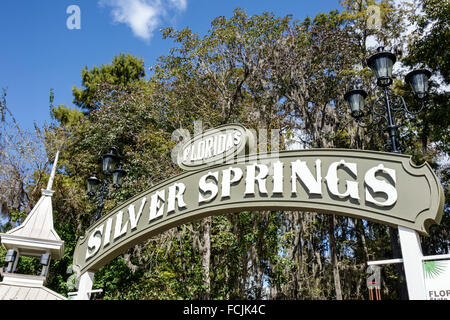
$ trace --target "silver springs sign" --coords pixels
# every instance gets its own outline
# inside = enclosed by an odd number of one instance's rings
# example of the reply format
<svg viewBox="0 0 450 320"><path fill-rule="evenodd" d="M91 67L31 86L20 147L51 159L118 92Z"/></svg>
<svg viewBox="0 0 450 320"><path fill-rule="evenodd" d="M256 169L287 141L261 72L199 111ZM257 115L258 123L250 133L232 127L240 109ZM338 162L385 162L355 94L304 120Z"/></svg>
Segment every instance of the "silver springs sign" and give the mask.
<svg viewBox="0 0 450 320"><path fill-rule="evenodd" d="M231 163L211 166L184 173L162 182L126 201L104 216L89 228L77 244L74 255L74 268L80 272L95 271L134 245L176 226L212 215L225 214L247 210L296 210L320 212L360 218L393 226L402 226L413 229L426 235L431 224L440 222L443 213L444 197L442 186L428 164L417 166L412 163L410 156L388 153L342 149L312 149L295 151L282 151L276 156L267 153L241 156ZM238 140L234 130L224 130L230 134L233 142ZM205 149L210 135L205 135ZM198 142L190 146L198 146Z"/></svg>

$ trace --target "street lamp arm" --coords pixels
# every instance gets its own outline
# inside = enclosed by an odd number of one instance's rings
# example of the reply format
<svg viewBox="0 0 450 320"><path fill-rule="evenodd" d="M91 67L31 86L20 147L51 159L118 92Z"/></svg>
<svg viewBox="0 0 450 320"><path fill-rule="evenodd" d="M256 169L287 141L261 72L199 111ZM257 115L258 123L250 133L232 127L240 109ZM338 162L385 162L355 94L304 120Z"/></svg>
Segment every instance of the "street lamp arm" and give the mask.
<svg viewBox="0 0 450 320"><path fill-rule="evenodd" d="M382 96L373 102L370 112L364 112L362 111L360 116L354 118L358 126L362 128L367 128L372 127L375 129L367 131L367 135L379 130L377 130L375 124L378 124L381 120L385 120L387 123L387 118L385 114L386 113L386 109L384 105L384 97ZM364 122L361 121L365 118L368 120ZM368 119L370 114L372 119Z"/></svg>
<svg viewBox="0 0 450 320"><path fill-rule="evenodd" d="M105 177L101 188L99 198L99 202L97 208L97 212L95 217L95 221L96 220L100 219L101 215L104 205L105 193L107 184L107 180L106 177Z"/></svg>
<svg viewBox="0 0 450 320"><path fill-rule="evenodd" d="M378 122L381 120L388 122L387 111L387 110L385 102L385 96L381 96L373 102L372 107L371 109L373 122Z"/></svg>
<svg viewBox="0 0 450 320"><path fill-rule="evenodd" d="M426 106L425 101L425 99L419 99L421 106L419 110L415 111L413 111L409 110L403 96L394 93L388 89L385 90L389 90L388 94L390 102L390 107L393 113L403 113L404 116L411 116L413 117L417 115L421 112L423 111Z"/></svg>
<svg viewBox="0 0 450 320"><path fill-rule="evenodd" d="M424 99L421 99L420 104L421 102L421 106L419 110L414 112L415 111L410 111L407 107L407 106L403 98L403 97L400 96L403 102L403 107L405 111L408 115L415 116L421 112L423 111L426 106Z"/></svg>
<svg viewBox="0 0 450 320"><path fill-rule="evenodd" d="M375 117L376 120L368 121L365 122L365 123L362 121L364 117L365 116L357 118L354 119L358 127L366 129L365 135L371 135L375 133L376 132L380 131L378 127L377 126L380 122L380 118L382 117ZM385 131L386 129L387 128L383 128L382 131ZM367 114L366 117L367 119Z"/></svg>
<svg viewBox="0 0 450 320"><path fill-rule="evenodd" d="M368 128L369 126L369 124L364 124L366 123L361 122L363 117L357 117L359 118L355 118L356 123L359 127L364 128Z"/></svg>

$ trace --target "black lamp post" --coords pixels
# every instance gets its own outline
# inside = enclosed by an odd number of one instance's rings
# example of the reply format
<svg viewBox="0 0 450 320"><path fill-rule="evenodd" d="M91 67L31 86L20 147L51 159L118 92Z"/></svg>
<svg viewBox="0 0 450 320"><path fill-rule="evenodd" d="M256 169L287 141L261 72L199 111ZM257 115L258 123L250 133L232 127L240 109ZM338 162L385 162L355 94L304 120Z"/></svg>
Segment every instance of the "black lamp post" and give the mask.
<svg viewBox="0 0 450 320"><path fill-rule="evenodd" d="M367 61L368 66L373 70L377 78L377 85L383 90L383 94L373 103L371 111L373 121L385 121L388 125L384 128L389 134L389 141L385 146L386 151L397 153L401 153L400 145L396 137L397 129L399 126L395 124L395 119L397 114L410 115L416 115L424 108L428 87L428 80L431 75L430 71L424 69L414 70L406 75L405 81L411 85L415 96L421 105L420 109L415 112L411 112L407 107L404 98L389 91L389 86L393 83L392 74L392 68L397 59L393 53L384 51L384 47L379 47L377 53L370 57ZM361 121L368 113L364 111L364 100L367 96L366 90L358 89L352 89L344 95L344 99L348 102L352 115L359 126L366 127ZM394 257L400 256L400 249L398 245L398 235L393 228L389 229ZM401 276L401 268L397 264L397 271ZM400 286L401 293L405 288Z"/></svg>
<svg viewBox="0 0 450 320"><path fill-rule="evenodd" d="M95 216L95 221L100 219L104 205L104 199L108 196L107 191L109 176L113 175L112 176L112 182L115 189L117 189L121 187L123 179L126 175L126 171L122 169L122 164L118 161L120 161L120 157L116 154L116 150L113 146L109 152L103 155L102 158L103 184L99 178L97 178L97 172L87 179L87 193L91 200L98 200L97 208L97 212Z"/></svg>
<svg viewBox="0 0 450 320"><path fill-rule="evenodd" d="M383 95L376 100L372 106L372 116L373 120L384 120L388 123L385 129L389 134L389 140L386 150L391 152L400 153L400 146L396 137L396 130L399 126L395 124L395 115L399 113L406 115L416 115L424 108L428 87L428 80L431 75L430 71L423 69L414 70L406 75L405 81L411 85L415 96L421 104L421 108L416 112L409 111L404 100L404 98L391 92L388 87L393 83L392 74L392 68L396 60L396 56L392 53L384 51L384 47L379 47L376 54L367 59L367 64L373 70L377 78L377 84L383 91ZM364 111L364 100L367 96L367 92L362 89L352 89L344 95L344 99L348 102L352 115L357 121L358 125L365 127L360 121L368 113Z"/></svg>

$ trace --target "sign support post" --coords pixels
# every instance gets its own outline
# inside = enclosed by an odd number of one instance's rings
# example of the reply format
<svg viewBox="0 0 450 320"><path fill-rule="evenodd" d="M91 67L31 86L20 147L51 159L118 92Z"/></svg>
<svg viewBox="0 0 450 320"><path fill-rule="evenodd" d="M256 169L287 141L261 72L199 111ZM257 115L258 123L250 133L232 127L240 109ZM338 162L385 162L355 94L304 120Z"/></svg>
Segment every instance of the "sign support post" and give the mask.
<svg viewBox="0 0 450 320"><path fill-rule="evenodd" d="M91 291L92 291L93 282L95 273L93 272L88 272L90 271L83 273L80 277L79 285L77 294L74 298L74 300L89 300Z"/></svg>
<svg viewBox="0 0 450 320"><path fill-rule="evenodd" d="M398 226L400 242L406 279L409 298L411 300L426 300L426 294L423 267L423 256L419 236L416 231L402 226Z"/></svg>

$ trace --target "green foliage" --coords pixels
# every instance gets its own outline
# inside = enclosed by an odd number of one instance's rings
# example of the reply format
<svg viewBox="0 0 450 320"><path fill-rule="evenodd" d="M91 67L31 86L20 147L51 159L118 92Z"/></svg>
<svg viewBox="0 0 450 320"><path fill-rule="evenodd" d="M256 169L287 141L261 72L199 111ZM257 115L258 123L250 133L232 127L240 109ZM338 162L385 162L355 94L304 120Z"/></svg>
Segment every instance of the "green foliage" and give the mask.
<svg viewBox="0 0 450 320"><path fill-rule="evenodd" d="M450 56L448 49L450 46L450 0L421 0L419 2L424 13L421 15L411 14L411 22L416 23L418 27L413 34L414 37L409 45L410 53L405 61L410 65L422 64L431 68L435 71L439 71L448 85L450 82Z"/></svg>
<svg viewBox="0 0 450 320"><path fill-rule="evenodd" d="M101 85L105 83L116 86L123 90L128 85L142 80L145 75L144 61L129 54L121 54L113 58L112 64L104 65L100 67L95 66L90 70L85 66L81 74L83 88L79 88L73 87L74 103L82 109L91 110L98 108L100 101L96 99L95 94Z"/></svg>
<svg viewBox="0 0 450 320"><path fill-rule="evenodd" d="M449 133L450 123L450 117L449 92L442 88L450 83L450 60L448 50L450 35L449 23L450 19L450 2L446 0L442 1L432 0L420 0L419 7L424 14L418 15L411 13L409 18L411 22L416 24L417 28L412 35L408 42L408 54L401 60L407 65L414 68L421 67L431 69L433 75L441 75L444 80L430 81L430 94L425 102L426 108L416 118L409 122L409 134L404 136L404 144L410 147L405 151L412 155L415 162L420 164L426 161L430 164L439 176L444 187L446 200L443 218L440 225L431 227L430 237L422 237L422 248L426 254L447 253L449 249L450 243L448 230L450 225L449 209L450 195L448 186L449 180L449 171L448 156L450 149ZM409 97L406 103L412 106L417 105L417 101ZM411 88L403 88L405 93L409 93L412 98Z"/></svg>
<svg viewBox="0 0 450 320"><path fill-rule="evenodd" d="M61 106L53 107L51 110L51 116L59 122L61 126L65 127L68 126L73 126L79 124L81 120L83 117L83 113L82 113L77 110L73 109L69 109L65 106L63 105L59 105Z"/></svg>

